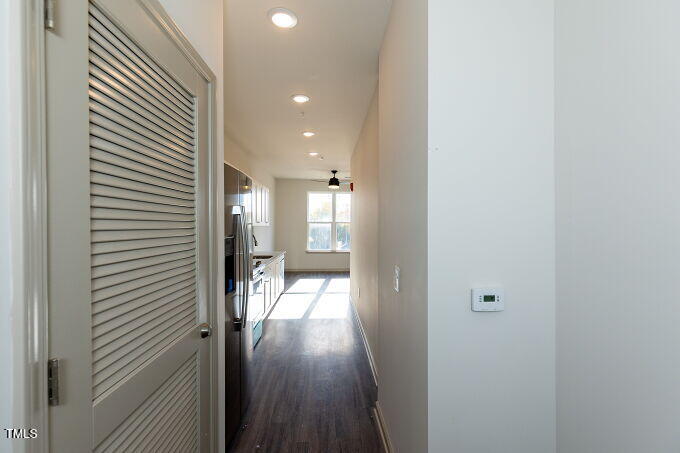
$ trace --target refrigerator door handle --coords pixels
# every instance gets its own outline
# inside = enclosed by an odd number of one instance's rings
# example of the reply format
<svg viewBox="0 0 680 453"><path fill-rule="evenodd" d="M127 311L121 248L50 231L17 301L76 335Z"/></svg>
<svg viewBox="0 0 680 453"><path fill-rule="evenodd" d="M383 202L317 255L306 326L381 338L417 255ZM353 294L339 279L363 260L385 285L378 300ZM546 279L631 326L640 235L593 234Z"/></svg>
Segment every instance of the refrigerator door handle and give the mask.
<svg viewBox="0 0 680 453"><path fill-rule="evenodd" d="M241 206L238 212L234 215L236 226L235 230L237 234L237 240L239 243L239 254L241 258L240 263L240 275L236 277L240 277L240 292L238 312L234 318L234 325L237 330L240 330L244 323L245 311L245 300L248 290L246 286L246 274L245 261L244 257L246 252L246 246L243 228L243 209Z"/></svg>
<svg viewBox="0 0 680 453"><path fill-rule="evenodd" d="M240 224L241 228L241 236L243 245L242 262L243 263L242 267L243 271L242 275L243 281L243 296L242 300L243 302L241 315L243 325L247 316L249 297L249 283L250 279L248 275L249 271L250 271L248 263L250 257L249 244L247 240L247 231L246 224L245 207L241 206Z"/></svg>
<svg viewBox="0 0 680 453"><path fill-rule="evenodd" d="M236 330L239 330L241 322L241 300L240 293L243 289L240 287L242 279L240 275L242 273L241 264L239 263L235 277L236 294L239 296L238 301L238 305L234 307L234 314L233 323ZM240 231L239 220L240 216L232 212L233 220L233 228L235 239L235 245L234 254L237 259L241 250L239 229Z"/></svg>

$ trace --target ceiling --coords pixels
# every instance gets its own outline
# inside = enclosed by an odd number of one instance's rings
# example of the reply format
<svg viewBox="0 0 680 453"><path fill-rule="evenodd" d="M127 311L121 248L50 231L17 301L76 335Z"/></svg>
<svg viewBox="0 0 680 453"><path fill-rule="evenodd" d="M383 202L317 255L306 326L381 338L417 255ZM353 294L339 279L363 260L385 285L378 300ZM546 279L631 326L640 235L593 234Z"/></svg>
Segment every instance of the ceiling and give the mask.
<svg viewBox="0 0 680 453"><path fill-rule="evenodd" d="M377 83L379 51L390 8L390 0L226 0L225 5L225 57L224 61L226 133L247 151L263 160L276 178L328 178L332 169L339 170L338 177L349 177L350 159ZM285 7L298 16L298 25L291 29L279 29L269 21L268 12L273 7ZM299 93L308 95L312 101L301 105L292 102L291 95ZM312 139L301 136L306 129L317 133ZM317 151L324 159L307 156L310 151Z"/></svg>

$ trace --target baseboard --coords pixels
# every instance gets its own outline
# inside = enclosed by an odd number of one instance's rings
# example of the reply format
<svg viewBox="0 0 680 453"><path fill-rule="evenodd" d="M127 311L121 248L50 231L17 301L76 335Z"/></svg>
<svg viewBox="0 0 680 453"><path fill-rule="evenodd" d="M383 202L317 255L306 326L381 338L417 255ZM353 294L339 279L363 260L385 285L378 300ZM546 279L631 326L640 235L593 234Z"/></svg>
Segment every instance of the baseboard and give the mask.
<svg viewBox="0 0 680 453"><path fill-rule="evenodd" d="M350 295L350 304L352 308L353 315L359 328L364 346L371 370L373 380L376 387L378 387L378 373L374 358L362 323L352 297ZM392 445L380 405L379 401L376 401L375 405L372 409L373 415L376 422L382 445L386 453L390 453L394 452Z"/></svg>
<svg viewBox="0 0 680 453"><path fill-rule="evenodd" d="M383 447L386 453L393 453L394 449L391 442L385 421L383 415L379 401L378 401L373 409L375 419L377 423L377 426Z"/></svg>
<svg viewBox="0 0 680 453"><path fill-rule="evenodd" d="M352 297L350 295L350 301L354 317L356 321L359 328L364 346L369 362L374 383L377 388L378 386L378 374L377 369L373 355L362 323Z"/></svg>

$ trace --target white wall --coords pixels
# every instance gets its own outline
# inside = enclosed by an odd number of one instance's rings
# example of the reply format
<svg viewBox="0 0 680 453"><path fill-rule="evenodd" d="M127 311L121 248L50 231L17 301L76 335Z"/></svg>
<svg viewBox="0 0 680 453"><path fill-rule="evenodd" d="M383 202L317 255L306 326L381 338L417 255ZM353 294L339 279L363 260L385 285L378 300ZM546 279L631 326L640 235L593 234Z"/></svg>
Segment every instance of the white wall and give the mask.
<svg viewBox="0 0 680 453"><path fill-rule="evenodd" d="M375 365L379 368L378 328L379 306L378 283L378 220L379 216L378 205L378 93L376 89L355 148L351 158L351 171L354 188L352 199L352 222L351 226L352 252L350 258L350 281L352 301L355 305L365 333Z"/></svg>
<svg viewBox="0 0 680 453"><path fill-rule="evenodd" d="M680 157L680 61L678 57L680 3L673 0L556 0L557 164L558 378L558 449L560 453L668 453L680 451L680 309L674 296L680 289L679 268L680 236Z"/></svg>
<svg viewBox="0 0 680 453"><path fill-rule="evenodd" d="M276 188L275 211L277 215L275 227L275 246L276 250L286 251L286 270L349 270L349 253L312 253L306 252L307 240L307 191L328 191L327 182L317 182L309 180L287 179L276 179ZM342 184L340 191L348 191L348 185Z"/></svg>
<svg viewBox="0 0 680 453"><path fill-rule="evenodd" d="M393 444L398 453L427 452L427 446L427 186L427 1L393 0L389 21L380 54L379 69L379 240L379 343L380 377L378 394L379 404ZM401 269L401 291L397 294L392 288L393 265L399 265Z"/></svg>
<svg viewBox="0 0 680 453"><path fill-rule="evenodd" d="M225 133L225 142L224 161L233 167L249 175L253 172L251 166L253 160L247 151L230 136Z"/></svg>
<svg viewBox="0 0 680 453"><path fill-rule="evenodd" d="M0 186L0 363L6 365L0 373L0 428L19 427L23 425L27 416L24 405L28 398L28 389L24 387L25 375L25 319L24 296L22 289L24 264L22 254L23 229L22 188L22 148L24 141L21 128L25 126L23 117L22 98L24 94L21 74L17 69L23 66L23 58L21 50L23 22L19 0L0 2L0 100ZM24 451L20 441L9 441L2 430L0 440L0 452Z"/></svg>
<svg viewBox="0 0 680 453"><path fill-rule="evenodd" d="M555 451L555 324L553 84L553 2L549 0L429 0L428 58L429 104L428 236L429 358L429 452L500 453L547 453ZM502 285L506 292L506 311L497 313L473 313L470 307L470 291L473 286Z"/></svg>

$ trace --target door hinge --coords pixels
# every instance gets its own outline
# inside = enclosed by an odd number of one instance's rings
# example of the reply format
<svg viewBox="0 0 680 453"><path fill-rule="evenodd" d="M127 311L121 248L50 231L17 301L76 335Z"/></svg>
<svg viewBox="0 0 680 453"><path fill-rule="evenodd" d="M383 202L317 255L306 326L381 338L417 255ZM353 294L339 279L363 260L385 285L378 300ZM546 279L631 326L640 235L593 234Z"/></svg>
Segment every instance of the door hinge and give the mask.
<svg viewBox="0 0 680 453"><path fill-rule="evenodd" d="M53 30L55 26L54 21L54 7L55 0L44 0L44 25L46 30Z"/></svg>
<svg viewBox="0 0 680 453"><path fill-rule="evenodd" d="M50 406L56 406L60 404L59 391L59 359L49 359L47 364L48 384L48 402Z"/></svg>

